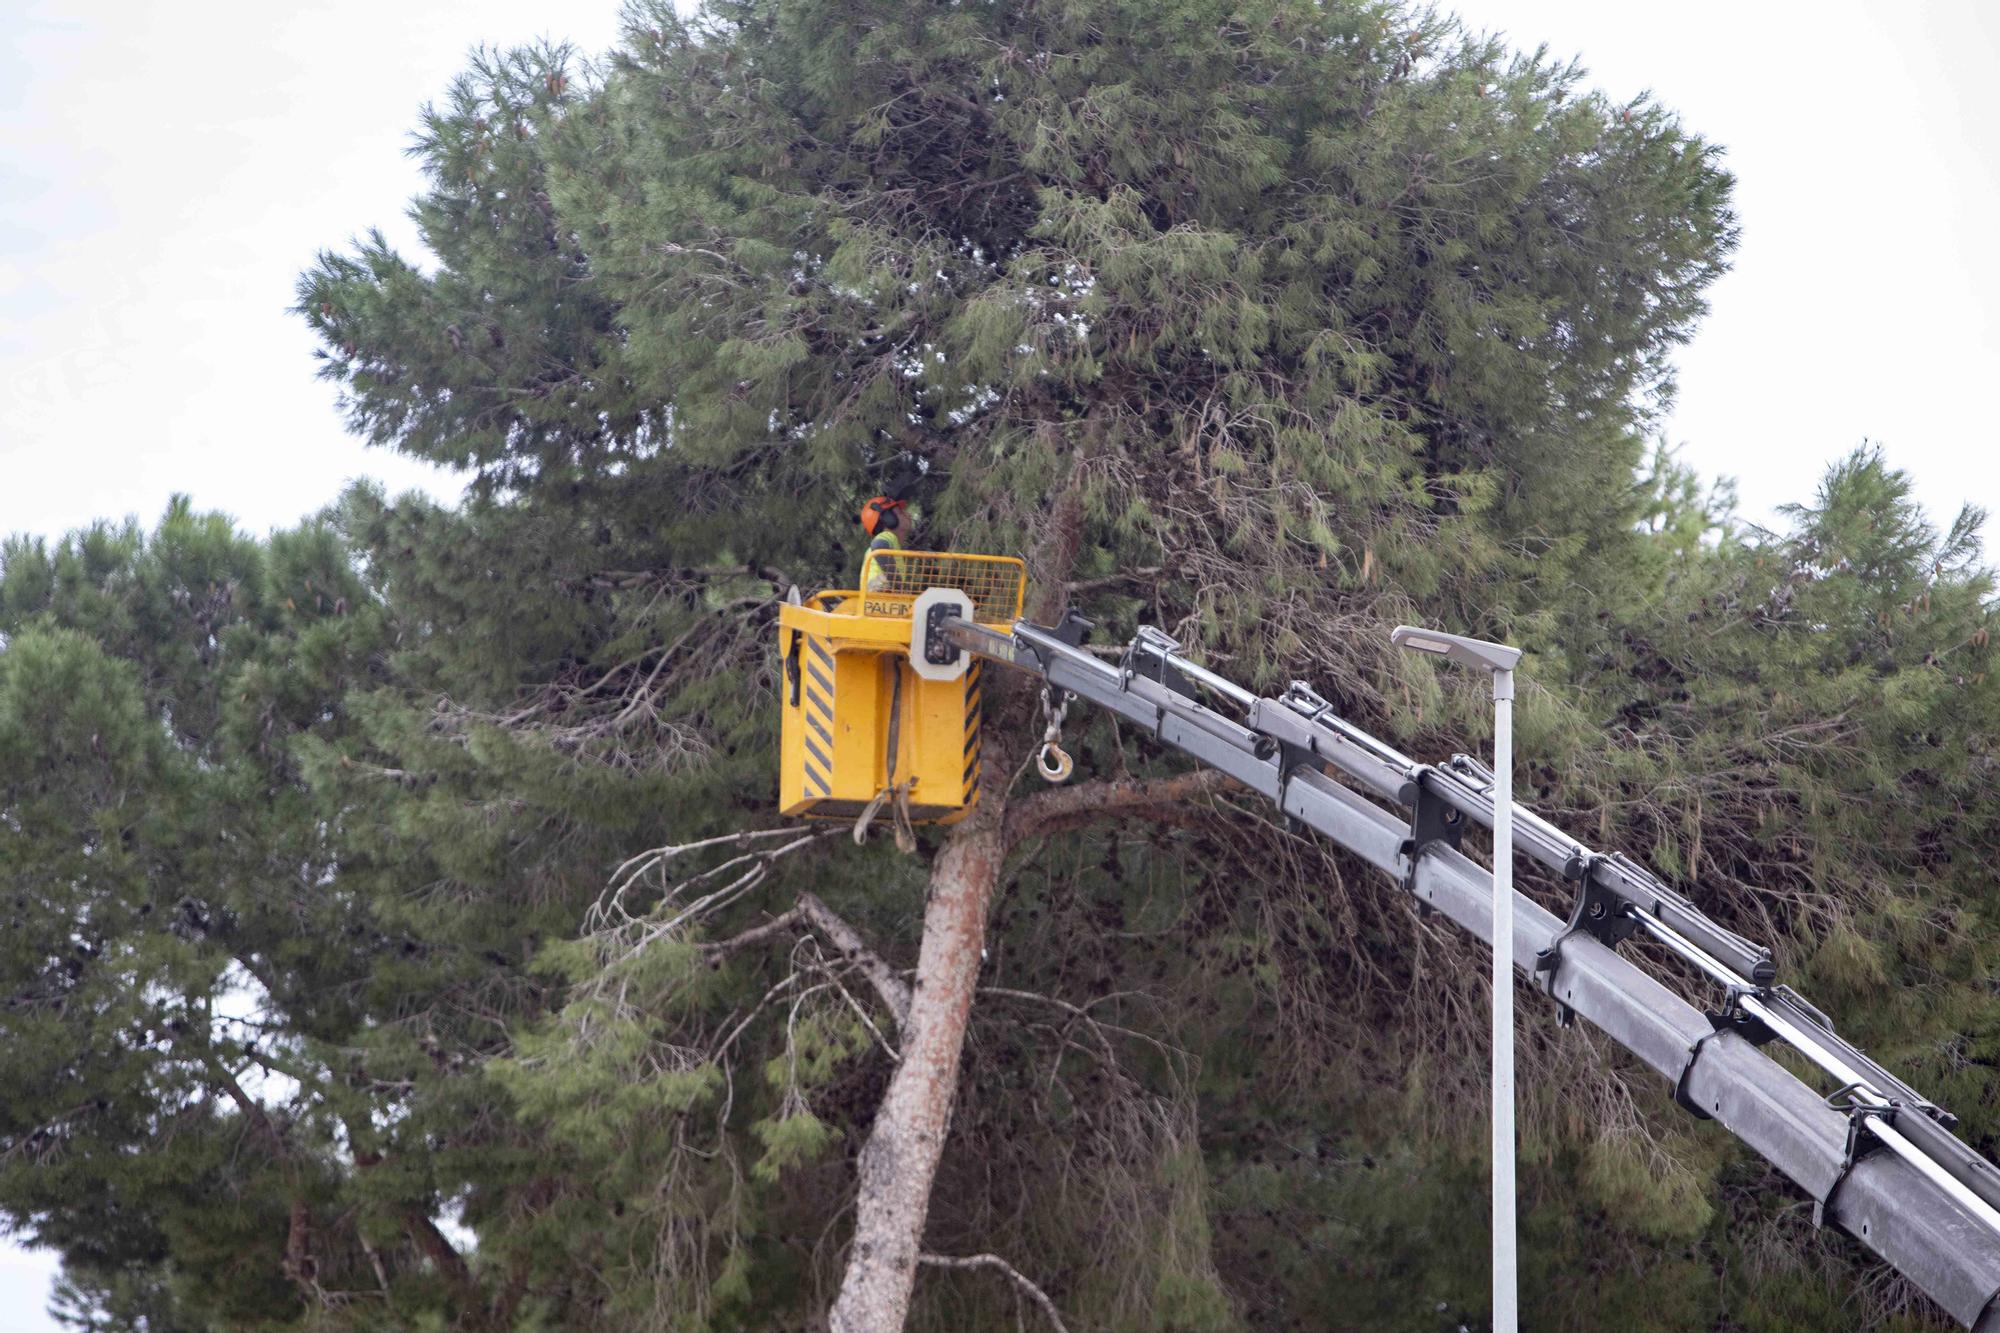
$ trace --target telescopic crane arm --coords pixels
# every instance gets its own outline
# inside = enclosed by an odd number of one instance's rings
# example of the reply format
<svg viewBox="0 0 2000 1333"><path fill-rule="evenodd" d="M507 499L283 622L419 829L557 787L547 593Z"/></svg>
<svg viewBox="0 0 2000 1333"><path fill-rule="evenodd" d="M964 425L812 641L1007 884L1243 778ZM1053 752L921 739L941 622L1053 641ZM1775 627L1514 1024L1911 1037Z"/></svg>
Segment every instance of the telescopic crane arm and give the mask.
<svg viewBox="0 0 2000 1333"><path fill-rule="evenodd" d="M1771 951L1725 929L1624 854L1599 854L1516 802L1513 813L1515 851L1552 868L1575 886L1575 907L1564 921L1517 892L1514 903L1514 949L1525 977L1556 1000L1566 1023L1580 1016L1639 1057L1671 1084L1676 1102L1697 1116L1716 1120L1791 1178L1815 1201L1815 1221L1831 1222L1867 1245L1970 1329L2000 1333L2000 1170L1949 1132L1956 1120L1839 1036L1826 1016L1778 981ZM1279 697L1259 696L1181 656L1174 640L1156 629L1142 629L1115 665L1080 648L1088 624L1072 613L1055 629L1020 620L1008 632L964 618L946 604L915 629L910 656L943 667L969 654L1027 671L1045 681L1054 695L1082 698L1266 798L1288 816L1401 882L1418 903L1491 942L1492 875L1458 850L1466 823L1493 827L1492 773L1466 755L1439 766L1419 763L1346 720L1301 682ZM1634 933L1645 933L1717 985L1721 998L1711 1009L1696 1008L1615 950ZM1814 1090L1757 1048L1782 1040L1838 1085L1829 1096Z"/></svg>

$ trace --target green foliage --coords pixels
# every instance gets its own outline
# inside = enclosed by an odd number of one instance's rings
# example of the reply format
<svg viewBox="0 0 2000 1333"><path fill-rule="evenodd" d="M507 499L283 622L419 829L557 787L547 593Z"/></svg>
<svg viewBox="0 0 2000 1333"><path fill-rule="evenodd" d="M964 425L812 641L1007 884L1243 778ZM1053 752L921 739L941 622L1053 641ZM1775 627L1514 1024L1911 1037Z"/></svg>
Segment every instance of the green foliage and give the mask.
<svg viewBox="0 0 2000 1333"><path fill-rule="evenodd" d="M752 1168L752 1175L766 1183L774 1183L788 1167L811 1160L823 1151L832 1138L832 1130L809 1111L800 1111L756 1122L751 1129L764 1148L764 1154Z"/></svg>

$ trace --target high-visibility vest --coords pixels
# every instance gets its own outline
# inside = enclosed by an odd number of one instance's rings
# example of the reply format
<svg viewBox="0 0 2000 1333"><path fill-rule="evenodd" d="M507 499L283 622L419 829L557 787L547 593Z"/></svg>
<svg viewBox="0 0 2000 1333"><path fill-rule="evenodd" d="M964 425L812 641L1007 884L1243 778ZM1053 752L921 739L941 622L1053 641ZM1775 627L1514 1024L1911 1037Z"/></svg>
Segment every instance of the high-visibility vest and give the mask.
<svg viewBox="0 0 2000 1333"><path fill-rule="evenodd" d="M871 540L867 549L869 553L885 550L902 550L901 539L895 531L884 530L875 534ZM880 591L887 588L890 575L890 570L878 564L876 572L870 581L871 586L863 591ZM864 570L867 563L864 555Z"/></svg>

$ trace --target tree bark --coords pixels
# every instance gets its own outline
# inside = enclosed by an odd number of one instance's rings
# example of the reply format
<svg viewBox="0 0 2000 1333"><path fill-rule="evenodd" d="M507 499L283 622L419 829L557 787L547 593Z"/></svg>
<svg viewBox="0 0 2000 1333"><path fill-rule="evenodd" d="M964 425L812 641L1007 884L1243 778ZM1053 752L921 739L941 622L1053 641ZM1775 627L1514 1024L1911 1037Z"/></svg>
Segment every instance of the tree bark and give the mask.
<svg viewBox="0 0 2000 1333"><path fill-rule="evenodd" d="M860 1157L856 1221L847 1269L828 1319L833 1333L875 1333L902 1328L909 1308L931 1189L950 1122L966 1028L981 962L988 909L1004 859L1004 802L989 795L953 830L933 866L916 975L902 1038L902 1055Z"/></svg>

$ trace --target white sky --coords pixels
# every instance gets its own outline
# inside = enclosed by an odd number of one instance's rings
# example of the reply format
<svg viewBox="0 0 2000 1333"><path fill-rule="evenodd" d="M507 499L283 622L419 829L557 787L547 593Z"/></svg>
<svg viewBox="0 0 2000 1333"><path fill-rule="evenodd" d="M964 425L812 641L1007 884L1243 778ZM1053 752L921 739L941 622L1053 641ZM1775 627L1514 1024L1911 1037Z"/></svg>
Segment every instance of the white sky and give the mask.
<svg viewBox="0 0 2000 1333"><path fill-rule="evenodd" d="M1622 98L1650 88L1695 131L1727 146L1744 236L1732 271L1711 289L1712 314L1680 357L1680 396L1667 435L1704 474L1739 477L1745 517L1762 520L1774 504L1808 499L1825 463L1870 439L1913 476L1934 517L1946 522L1962 503L2000 506L2000 430L1987 400L2000 360L2000 275L2000 122L1991 113L1991 92L2000 73L2000 7L1987 0L1816 0L1685 0L1667 7L1608 0L1465 0L1456 7L1473 25L1505 31L1518 47L1547 42L1557 54L1581 53L1595 84Z"/></svg>
<svg viewBox="0 0 2000 1333"><path fill-rule="evenodd" d="M288 313L294 279L316 251L376 224L407 247L414 236L401 211L421 181L404 153L419 104L440 95L470 46L554 36L600 52L616 37L616 0L303 0L170 5L127 0L0 0L0 530L56 534L100 516L155 518L176 490L259 531L298 520L360 474L450 492L451 480L348 439L332 409L333 388L314 379L310 337ZM2000 249L1988 241L2000 216L2000 125L1989 96L2000 65L2000 8L1962 0L1910 4L1688 0L1668 7L1601 0L1462 0L1457 9L1475 26L1584 57L1596 83L1620 98L1651 87L1697 131L1729 146L1745 237L1734 271L1713 289L1713 315L1681 358L1681 396L1668 433L1703 474L1739 477L1747 517L1809 494L1824 464L1866 439L1881 441L1941 520L1963 502L2000 505L2000 463L1989 393L2000 356ZM0 1252L0 1325L34 1333L50 1266L40 1256Z"/></svg>

